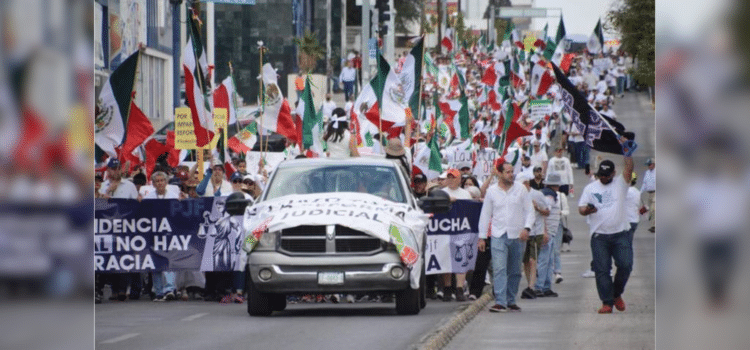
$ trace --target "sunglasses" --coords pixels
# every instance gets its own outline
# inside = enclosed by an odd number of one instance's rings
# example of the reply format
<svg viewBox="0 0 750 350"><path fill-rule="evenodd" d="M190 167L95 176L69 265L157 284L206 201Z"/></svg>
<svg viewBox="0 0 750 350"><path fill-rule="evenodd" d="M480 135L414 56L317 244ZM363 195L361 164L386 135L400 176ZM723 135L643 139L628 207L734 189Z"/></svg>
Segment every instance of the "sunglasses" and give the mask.
<svg viewBox="0 0 750 350"><path fill-rule="evenodd" d="M254 182L249 180L242 182L247 185L254 185Z"/></svg>
<svg viewBox="0 0 750 350"><path fill-rule="evenodd" d="M232 183L242 183L242 180L240 179L238 180L233 180Z"/></svg>

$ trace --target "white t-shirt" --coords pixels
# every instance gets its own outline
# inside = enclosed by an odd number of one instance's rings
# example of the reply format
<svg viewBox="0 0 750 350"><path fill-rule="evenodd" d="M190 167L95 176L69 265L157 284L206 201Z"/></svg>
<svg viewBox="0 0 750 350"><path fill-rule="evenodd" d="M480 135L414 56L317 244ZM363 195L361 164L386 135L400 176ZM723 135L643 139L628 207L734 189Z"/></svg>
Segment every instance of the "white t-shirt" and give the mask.
<svg viewBox="0 0 750 350"><path fill-rule="evenodd" d="M573 185L574 179L571 165L570 160L566 157L555 157L550 158L548 162L547 172L546 176L553 172L557 172L561 177L562 184Z"/></svg>
<svg viewBox="0 0 750 350"><path fill-rule="evenodd" d="M531 162L532 168L537 166L542 167L544 166L544 162L548 162L548 157L546 153L547 152L540 151L530 156L530 160Z"/></svg>
<svg viewBox="0 0 750 350"><path fill-rule="evenodd" d="M332 115L332 111L337 107L335 102L329 100L329 101L324 102L322 108L322 115L325 117L330 118Z"/></svg>
<svg viewBox="0 0 750 350"><path fill-rule="evenodd" d="M471 194L466 190L460 187L456 188L458 189L453 190L448 187L445 187L441 189L444 191L450 196L458 200L464 199L471 200L472 198Z"/></svg>
<svg viewBox="0 0 750 350"><path fill-rule="evenodd" d="M545 219L548 230L548 234L551 236L555 236L561 219L563 194L557 191L557 200L548 194L545 198L550 213Z"/></svg>
<svg viewBox="0 0 750 350"><path fill-rule="evenodd" d="M623 178L620 174L616 174L610 184L604 185L598 180L587 185L584 189L579 200L579 207L583 207L590 203L594 205L598 211L587 216L590 227L590 234L596 233L603 234L615 234L629 229L629 224L626 219L625 205L628 186Z"/></svg>
<svg viewBox="0 0 750 350"><path fill-rule="evenodd" d="M630 186L628 190L626 198L626 218L628 223L638 223L640 220L640 216L639 212L641 193L636 187Z"/></svg>
<svg viewBox="0 0 750 350"><path fill-rule="evenodd" d="M132 182L128 180L123 178L120 182L111 198L130 199L136 199L138 196L138 191L136 187ZM102 194L107 194L106 192L109 187L110 180L105 180L102 184L99 192Z"/></svg>
<svg viewBox="0 0 750 350"><path fill-rule="evenodd" d="M145 200L149 194L150 193L155 191L155 187L152 185L144 185L139 188L139 193ZM178 185L167 184L166 191L175 195L174 199L175 198L178 198L181 191Z"/></svg>
<svg viewBox="0 0 750 350"><path fill-rule="evenodd" d="M545 217L534 208L534 223L531 229L530 235L533 236L540 235L544 234L545 221ZM536 189L530 188L529 191L532 200L536 206L546 210L550 208L549 207L542 192Z"/></svg>
<svg viewBox="0 0 750 350"><path fill-rule="evenodd" d="M161 195L157 194L156 190L149 191L146 195L143 196L143 199L179 199L179 191L175 192L170 190L168 185L167 187L164 195Z"/></svg>

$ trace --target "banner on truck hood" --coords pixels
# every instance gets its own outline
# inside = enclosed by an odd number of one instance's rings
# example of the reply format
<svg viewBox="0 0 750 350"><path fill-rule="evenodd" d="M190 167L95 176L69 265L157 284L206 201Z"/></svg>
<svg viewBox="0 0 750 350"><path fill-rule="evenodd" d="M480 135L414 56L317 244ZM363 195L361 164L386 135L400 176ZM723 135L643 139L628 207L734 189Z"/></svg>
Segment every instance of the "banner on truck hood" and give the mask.
<svg viewBox="0 0 750 350"><path fill-rule="evenodd" d="M325 225L336 224L360 231L395 245L405 265L411 268L410 277L412 288L418 288L421 271L423 243L428 216L406 204L393 202L371 194L347 192L337 192L286 196L260 203L246 209L244 217L244 228L247 236L254 236L254 238L246 239L244 249L251 252L252 247L248 245L260 238L258 234L264 232L273 232L303 225ZM263 226L263 231L257 228Z"/></svg>

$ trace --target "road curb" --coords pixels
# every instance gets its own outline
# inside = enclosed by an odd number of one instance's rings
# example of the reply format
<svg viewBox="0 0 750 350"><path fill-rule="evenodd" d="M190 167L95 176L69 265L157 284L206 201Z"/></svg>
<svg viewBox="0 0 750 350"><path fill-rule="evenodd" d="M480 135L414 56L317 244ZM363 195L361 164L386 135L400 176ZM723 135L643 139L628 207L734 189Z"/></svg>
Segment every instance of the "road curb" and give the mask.
<svg viewBox="0 0 750 350"><path fill-rule="evenodd" d="M419 344L415 349L422 350L438 350L444 348L456 334L493 300L490 293L484 293L482 296L468 306L467 308L453 316L450 320L429 335L428 338Z"/></svg>

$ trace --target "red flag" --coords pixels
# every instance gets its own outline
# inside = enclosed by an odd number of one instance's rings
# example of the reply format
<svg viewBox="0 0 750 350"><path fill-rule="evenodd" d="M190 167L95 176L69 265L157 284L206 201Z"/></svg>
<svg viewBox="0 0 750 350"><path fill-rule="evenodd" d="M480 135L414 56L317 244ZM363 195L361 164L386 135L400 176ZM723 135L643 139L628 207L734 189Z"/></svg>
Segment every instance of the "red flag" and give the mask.
<svg viewBox="0 0 750 350"><path fill-rule="evenodd" d="M562 60L561 61L560 68L566 72L564 73L568 73L572 60L575 57L575 53L568 53L570 54L565 54Z"/></svg>
<svg viewBox="0 0 750 350"><path fill-rule="evenodd" d="M175 131L167 131L167 147L170 148L168 160L169 165L173 167L177 167L180 162L179 155L180 157L180 150L175 148Z"/></svg>
<svg viewBox="0 0 750 350"><path fill-rule="evenodd" d="M485 71L485 72L481 80L483 83L491 87L493 87L494 86L497 79L497 74L496 76L494 65L490 65Z"/></svg>
<svg viewBox="0 0 750 350"><path fill-rule="evenodd" d="M524 129L514 121L512 121L510 126L507 132L505 148L506 152L510 144L514 140L519 137L532 135L531 132Z"/></svg>
<svg viewBox="0 0 750 350"><path fill-rule="evenodd" d="M152 139L147 142L145 146L146 152L146 174L149 179L152 173L157 160L161 155L170 151L169 147L153 139Z"/></svg>
<svg viewBox="0 0 750 350"><path fill-rule="evenodd" d="M497 100L497 95L493 88L492 90L488 91L488 96L487 100L492 110L497 111L501 109L501 105Z"/></svg>
<svg viewBox="0 0 750 350"><path fill-rule="evenodd" d="M146 140L150 136L155 132L151 122L149 120L133 101L130 107L130 115L127 122L127 134L126 139L121 148L120 157L122 163L127 159L132 159L132 152Z"/></svg>

